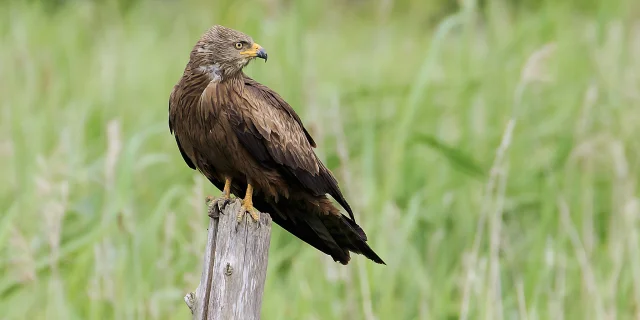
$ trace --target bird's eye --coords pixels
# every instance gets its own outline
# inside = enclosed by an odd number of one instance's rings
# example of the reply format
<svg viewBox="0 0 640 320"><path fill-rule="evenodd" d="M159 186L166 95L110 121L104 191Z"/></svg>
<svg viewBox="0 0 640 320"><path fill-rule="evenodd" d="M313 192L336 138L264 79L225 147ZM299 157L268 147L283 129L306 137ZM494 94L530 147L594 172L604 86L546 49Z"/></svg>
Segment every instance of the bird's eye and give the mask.
<svg viewBox="0 0 640 320"><path fill-rule="evenodd" d="M243 48L243 44L242 42L239 42L235 43L235 48L237 49L241 49Z"/></svg>

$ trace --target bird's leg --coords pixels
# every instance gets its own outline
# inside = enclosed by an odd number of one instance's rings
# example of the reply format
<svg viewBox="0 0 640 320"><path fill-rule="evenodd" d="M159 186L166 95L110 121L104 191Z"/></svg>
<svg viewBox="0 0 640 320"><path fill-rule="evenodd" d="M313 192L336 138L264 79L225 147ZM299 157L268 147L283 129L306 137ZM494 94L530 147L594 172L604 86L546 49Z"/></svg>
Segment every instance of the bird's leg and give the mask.
<svg viewBox="0 0 640 320"><path fill-rule="evenodd" d="M225 179L225 184L224 186L222 198L225 199L230 199L231 187L231 185L232 179L227 177Z"/></svg>
<svg viewBox="0 0 640 320"><path fill-rule="evenodd" d="M250 214L254 221L259 222L260 217L259 212L254 209L252 201L253 189L252 185L248 182L245 196L242 202L242 205L239 213L237 217L239 223L242 219L243 216L246 212Z"/></svg>
<svg viewBox="0 0 640 320"><path fill-rule="evenodd" d="M225 178L225 183L222 196L216 200L216 203L218 208L221 213L231 201L231 186L232 178L226 177Z"/></svg>

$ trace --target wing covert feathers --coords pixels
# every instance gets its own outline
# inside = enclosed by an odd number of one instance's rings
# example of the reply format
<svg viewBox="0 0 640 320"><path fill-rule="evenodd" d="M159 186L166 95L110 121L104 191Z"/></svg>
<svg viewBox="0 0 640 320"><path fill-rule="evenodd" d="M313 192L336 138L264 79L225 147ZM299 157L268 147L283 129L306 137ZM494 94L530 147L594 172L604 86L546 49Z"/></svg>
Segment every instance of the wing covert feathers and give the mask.
<svg viewBox="0 0 640 320"><path fill-rule="evenodd" d="M276 93L267 87L258 83L251 78L245 77L242 89L232 94L228 103L233 106L226 109L227 115L237 137L246 149L263 165L270 168L278 168L284 176L292 179L316 196L320 196L328 193L347 211L351 219L355 221L352 210L339 188L337 181L333 175L316 156L313 150L316 144L302 123L295 111Z"/></svg>

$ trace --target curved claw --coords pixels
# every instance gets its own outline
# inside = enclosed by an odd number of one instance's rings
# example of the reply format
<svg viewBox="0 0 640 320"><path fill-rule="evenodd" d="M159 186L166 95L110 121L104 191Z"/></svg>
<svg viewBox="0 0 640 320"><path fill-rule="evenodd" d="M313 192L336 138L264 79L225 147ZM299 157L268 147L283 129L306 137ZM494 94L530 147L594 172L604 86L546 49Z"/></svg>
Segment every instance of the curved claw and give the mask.
<svg viewBox="0 0 640 320"><path fill-rule="evenodd" d="M216 204L221 213L222 212L225 211L224 210L232 201L230 197L226 197L224 196L220 198L219 197L216 201Z"/></svg>

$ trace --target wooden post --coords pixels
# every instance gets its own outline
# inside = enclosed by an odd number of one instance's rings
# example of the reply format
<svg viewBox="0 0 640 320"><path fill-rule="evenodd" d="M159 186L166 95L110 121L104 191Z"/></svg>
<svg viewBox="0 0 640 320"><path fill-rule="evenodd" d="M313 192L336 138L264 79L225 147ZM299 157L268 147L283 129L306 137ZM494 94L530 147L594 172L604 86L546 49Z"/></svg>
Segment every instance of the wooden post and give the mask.
<svg viewBox="0 0 640 320"><path fill-rule="evenodd" d="M246 213L241 222L237 223L237 214L240 209L241 203L238 199L229 201L228 205L221 209L217 200L209 201L209 212L210 220L208 230L208 239L203 261L203 268L200 282L197 290L186 295L184 299L191 310L194 320L240 319L245 320L260 319L261 306L267 267L271 228L271 219L269 214L261 213L259 225Z"/></svg>

